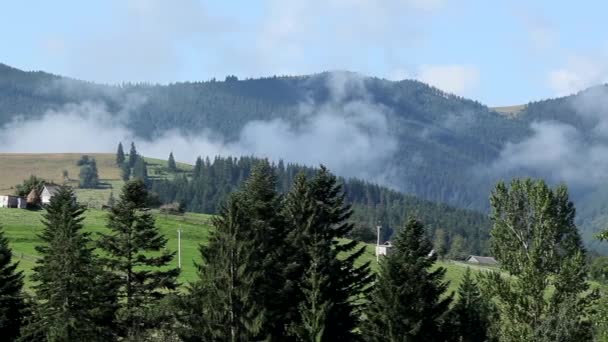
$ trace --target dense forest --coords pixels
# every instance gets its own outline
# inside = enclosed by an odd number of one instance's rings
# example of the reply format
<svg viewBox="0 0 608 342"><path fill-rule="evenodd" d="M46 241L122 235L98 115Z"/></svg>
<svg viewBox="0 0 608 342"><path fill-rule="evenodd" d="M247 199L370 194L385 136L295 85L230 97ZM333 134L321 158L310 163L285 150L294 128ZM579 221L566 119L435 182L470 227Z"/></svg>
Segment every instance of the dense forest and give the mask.
<svg viewBox="0 0 608 342"><path fill-rule="evenodd" d="M376 241L376 226L381 224L382 240L387 241L408 217L415 217L424 222L431 236L442 240L440 244L456 258L463 258L470 254L480 254L487 253L487 244L490 222L486 215L474 211L456 208L446 205L439 204L403 194L379 185L356 179L347 179L339 178L344 188L346 202L353 206L354 212L351 220L356 226L350 237L369 242ZM250 175L255 165L265 161L252 157L228 158L217 157L212 160L208 158L198 158L191 173L177 173L173 180L149 178L150 189L159 196L160 201L166 204L176 202L189 211L205 213L216 213L227 196L241 186ZM277 178L277 191L282 194L288 193L294 180L300 173L310 176L318 172L318 169L280 161L272 166Z"/></svg>

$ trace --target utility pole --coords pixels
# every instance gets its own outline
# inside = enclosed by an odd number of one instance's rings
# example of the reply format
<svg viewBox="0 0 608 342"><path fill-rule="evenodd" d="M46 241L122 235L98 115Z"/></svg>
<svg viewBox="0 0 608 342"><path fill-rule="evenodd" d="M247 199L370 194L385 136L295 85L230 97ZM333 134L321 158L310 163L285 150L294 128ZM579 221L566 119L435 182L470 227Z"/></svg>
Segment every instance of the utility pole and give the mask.
<svg viewBox="0 0 608 342"><path fill-rule="evenodd" d="M378 223L377 228L377 240L376 253L376 257L378 263L379 261L379 255L380 237L380 231L381 227Z"/></svg>
<svg viewBox="0 0 608 342"><path fill-rule="evenodd" d="M182 231L179 227L177 231L178 235L178 268L181 269L181 233Z"/></svg>

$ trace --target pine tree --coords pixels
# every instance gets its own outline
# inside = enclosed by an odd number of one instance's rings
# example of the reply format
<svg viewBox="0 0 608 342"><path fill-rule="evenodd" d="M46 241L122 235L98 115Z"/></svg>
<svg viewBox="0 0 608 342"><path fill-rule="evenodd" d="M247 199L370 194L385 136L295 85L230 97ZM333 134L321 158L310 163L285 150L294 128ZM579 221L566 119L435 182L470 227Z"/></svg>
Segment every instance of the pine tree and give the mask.
<svg viewBox="0 0 608 342"><path fill-rule="evenodd" d="M99 185L99 179L97 166L94 158L89 158L87 156L83 156L83 158L80 163L81 167L79 175L80 182L79 183L79 188L97 188ZM84 157L87 157L85 160Z"/></svg>
<svg viewBox="0 0 608 342"><path fill-rule="evenodd" d="M259 270L255 269L254 256L255 247L252 241L248 240L248 230L251 224L251 220L244 210L242 200L238 194L233 194L214 220L215 229L212 233L208 245L201 245L199 249L203 260L199 268L199 280L190 287L187 295L177 303L181 328L178 333L183 341L252 341L259 333L262 325L263 311L255 305L254 287L260 277Z"/></svg>
<svg viewBox="0 0 608 342"><path fill-rule="evenodd" d="M250 219L250 224L245 231L246 237L255 247L252 257L252 268L261 274L254 283L252 291L255 304L258 310L264 314L259 338L265 338L278 341L284 340L287 330L284 315L286 308L292 304L283 301L283 294L285 282L283 271L285 265L286 251L284 247L286 234L284 221L281 215L281 198L276 190L277 184L275 175L269 163L265 160L254 167L251 176L246 182L241 192L244 210Z"/></svg>
<svg viewBox="0 0 608 342"><path fill-rule="evenodd" d="M174 290L177 286L176 280L179 273L178 268L167 268L175 254L166 250L167 239L163 236L155 225L154 219L147 206L149 195L142 180L133 180L125 184L118 202L110 209L107 226L110 230L110 234L102 234L99 240L99 246L105 253L104 264L115 274L118 281L119 296L122 300L117 317L120 329L120 334L132 338L146 334L146 331L158 323L150 319L149 314L153 308L166 294L168 290Z"/></svg>
<svg viewBox="0 0 608 342"><path fill-rule="evenodd" d="M145 162L143 158L138 158L133 168L133 174L132 174L135 179L139 179L143 181L145 183L147 183L148 179L147 167Z"/></svg>
<svg viewBox="0 0 608 342"><path fill-rule="evenodd" d="M178 170L177 167L172 151L169 156L167 166L169 171L171 172L175 172Z"/></svg>
<svg viewBox="0 0 608 342"><path fill-rule="evenodd" d="M125 161L125 156L122 143L120 142L119 142L116 155L116 165L118 166L122 166Z"/></svg>
<svg viewBox="0 0 608 342"><path fill-rule="evenodd" d="M107 206L110 208L114 206L116 202L114 195L112 190L107 201Z"/></svg>
<svg viewBox="0 0 608 342"><path fill-rule="evenodd" d="M140 159L135 146L134 142L132 142L131 145L129 155L129 167L132 168L134 167L138 159Z"/></svg>
<svg viewBox="0 0 608 342"><path fill-rule="evenodd" d="M128 163L123 163L121 169L121 176L122 180L126 182L127 181L130 179L131 175L131 169Z"/></svg>
<svg viewBox="0 0 608 342"><path fill-rule="evenodd" d="M516 179L508 186L500 182L492 193L491 198L493 227L491 231L491 250L504 270L514 277L505 277L497 272L485 274L483 278L485 291L492 296L499 312L500 341L542 340L548 331L557 332L558 325L562 326L558 340L571 341L585 340L590 334L591 328L585 314L595 294L587 294L585 251L575 222L575 210L564 185L552 190L542 181Z"/></svg>
<svg viewBox="0 0 608 342"><path fill-rule="evenodd" d="M470 268L467 268L458 289L458 298L452 309L454 321L454 332L458 337L458 341L467 342L482 342L487 341L490 322L489 321L489 312L488 305L483 297L477 284L472 277Z"/></svg>
<svg viewBox="0 0 608 342"><path fill-rule="evenodd" d="M81 232L84 208L77 204L73 192L69 187L62 186L52 198L43 217L44 229L40 237L43 243L35 248L41 257L37 260L32 280L36 282L34 288L37 301L33 318L24 329L25 338L43 338L49 341L110 341L114 336L112 320L115 309L116 297L108 277L102 270L94 254L89 234Z"/></svg>
<svg viewBox="0 0 608 342"><path fill-rule="evenodd" d="M359 246L357 241L341 242L339 240L348 236L354 228L353 224L348 221L352 214L350 206L345 203L345 196L341 185L337 183L337 178L324 167L322 166L310 183L310 190L318 210L316 214L324 241L331 241L332 246L328 274L328 281L331 285L327 298L331 298L332 304L328 311L328 321L332 323L326 327L324 332L328 341L350 341L358 339L358 333L354 330L358 327L361 314L361 305L365 302L373 277L370 270L369 261L357 266L357 261L365 251L365 246Z"/></svg>
<svg viewBox="0 0 608 342"><path fill-rule="evenodd" d="M25 312L25 304L22 292L23 284L23 273L17 270L18 263L12 263L12 251L8 245L8 241L4 234L2 227L0 225L0 335L4 341L15 341L19 335L20 330L23 320L23 316Z"/></svg>
<svg viewBox="0 0 608 342"><path fill-rule="evenodd" d="M443 281L446 269L441 267L431 270L436 260L436 255L429 255L432 245L425 235L424 226L418 221L411 219L398 234L394 243L393 252L381 260L379 275L370 299L366 312L366 318L362 326L362 331L366 341L446 341L447 333L445 328L449 306L452 300L452 295L444 296L449 283Z"/></svg>

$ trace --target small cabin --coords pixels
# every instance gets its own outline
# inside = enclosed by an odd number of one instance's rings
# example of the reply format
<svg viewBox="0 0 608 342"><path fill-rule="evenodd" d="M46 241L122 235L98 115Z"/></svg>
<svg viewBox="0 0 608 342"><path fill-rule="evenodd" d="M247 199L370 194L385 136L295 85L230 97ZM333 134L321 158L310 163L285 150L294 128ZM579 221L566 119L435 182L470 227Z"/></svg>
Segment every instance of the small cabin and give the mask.
<svg viewBox="0 0 608 342"><path fill-rule="evenodd" d="M383 244L380 244L376 245L376 256L378 257L381 255L385 256L389 255L392 251L392 247L393 247L390 241L388 241Z"/></svg>
<svg viewBox="0 0 608 342"><path fill-rule="evenodd" d="M24 209L27 207L27 203L26 198L18 196L10 195L0 195L0 208L15 208Z"/></svg>
<svg viewBox="0 0 608 342"><path fill-rule="evenodd" d="M473 264L486 265L490 266L494 265L498 265L498 261L493 257L482 256L478 256L470 255L466 260L467 263Z"/></svg>
<svg viewBox="0 0 608 342"><path fill-rule="evenodd" d="M53 196L57 193L59 189L59 185L51 185L49 184L44 186L40 196L42 205L46 205L49 204Z"/></svg>

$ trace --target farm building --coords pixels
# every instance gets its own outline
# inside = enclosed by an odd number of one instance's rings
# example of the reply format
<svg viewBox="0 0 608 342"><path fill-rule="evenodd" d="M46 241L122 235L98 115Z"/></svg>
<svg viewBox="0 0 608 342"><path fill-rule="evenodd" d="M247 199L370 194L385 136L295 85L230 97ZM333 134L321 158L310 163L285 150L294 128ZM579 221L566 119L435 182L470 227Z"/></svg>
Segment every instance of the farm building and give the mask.
<svg viewBox="0 0 608 342"><path fill-rule="evenodd" d="M390 254L392 250L390 249L393 247L390 241L388 241L383 244L377 244L376 247L376 256L378 257L381 255L386 256Z"/></svg>
<svg viewBox="0 0 608 342"><path fill-rule="evenodd" d="M40 198L41 196L41 202L44 206L45 205L49 204L52 197L56 194L59 189L59 185L54 185L48 184L44 186Z"/></svg>
<svg viewBox="0 0 608 342"><path fill-rule="evenodd" d="M467 263L485 265L498 265L498 264L497 260L493 257L489 257L479 256L470 255L466 260Z"/></svg>
<svg viewBox="0 0 608 342"><path fill-rule="evenodd" d="M0 195L0 208L16 208L25 209L27 206L27 202L25 198L19 196L9 195Z"/></svg>

